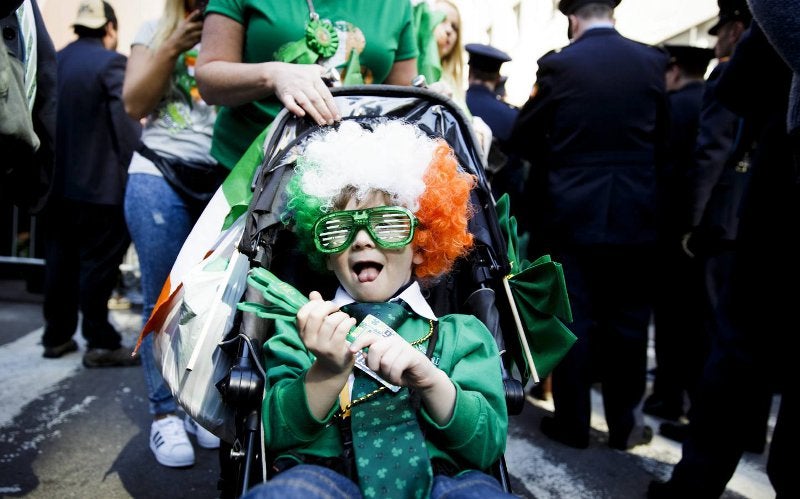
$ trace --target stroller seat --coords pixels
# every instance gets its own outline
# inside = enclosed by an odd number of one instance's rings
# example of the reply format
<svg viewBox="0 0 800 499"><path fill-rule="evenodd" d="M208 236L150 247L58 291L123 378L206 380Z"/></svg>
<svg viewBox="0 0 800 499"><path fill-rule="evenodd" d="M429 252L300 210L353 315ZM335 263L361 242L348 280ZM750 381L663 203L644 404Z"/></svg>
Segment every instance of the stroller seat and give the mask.
<svg viewBox="0 0 800 499"><path fill-rule="evenodd" d="M455 313L471 314L479 318L492 333L501 355L497 363L504 379L508 414L521 413L524 396L521 382L511 377L513 351L507 349L517 341L505 337L503 331L514 331L507 303L498 303L497 296L503 296L501 280L510 272L505 240L498 225L495 204L469 120L453 102L439 94L420 88L371 85L332 89L343 120L353 120L366 127L381 121L398 119L413 124L429 136L443 138L452 147L461 168L476 177L477 183L471 194L471 204L475 210L468 225L476 243L467 257L460 260L449 274L427 290L429 303L437 316ZM253 176L253 195L245 217L244 233L237 249L248 258L250 268L261 267L267 269L305 294L312 290L332 293L336 286L335 278L310 271L304 255L297 251L293 233L284 228L279 216L283 209L281 195L293 173L294 163L307 138L320 128L316 125L283 111L275 120L264 144L264 159ZM232 328L221 347L233 360L228 376L216 383L224 402L233 409L235 439L222 450L231 454L223 468L221 486L224 496L237 496L269 476L261 431L261 403L264 387L264 368L262 364L261 346L273 331L270 321L256 318L253 314L239 312ZM505 489L510 492L510 484L502 457L493 471ZM250 302L264 302L263 295L249 288L242 300Z"/></svg>

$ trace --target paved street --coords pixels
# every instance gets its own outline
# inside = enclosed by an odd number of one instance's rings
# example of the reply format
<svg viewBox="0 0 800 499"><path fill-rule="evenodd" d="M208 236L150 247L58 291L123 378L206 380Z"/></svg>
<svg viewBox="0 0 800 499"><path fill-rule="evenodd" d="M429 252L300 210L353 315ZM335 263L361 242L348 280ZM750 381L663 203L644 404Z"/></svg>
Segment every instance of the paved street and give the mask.
<svg viewBox="0 0 800 499"><path fill-rule="evenodd" d="M80 352L54 360L41 358L41 296L25 292L22 281L0 280L0 469L0 497L156 498L217 498L216 483L218 470L217 453L196 447L197 463L189 469L170 469L157 465L148 448L149 421L144 383L140 368L83 369ZM609 449L604 441L606 437L599 396L595 395L594 437L588 450L579 451L551 442L539 432L539 420L552 409L548 402L529 400L522 415L512 418L506 455L514 492L522 497L549 498L642 498L650 480L668 478L672 466L680 457L680 446L657 435L651 445L624 452ZM746 455L723 498L763 499L775 497L764 472L766 455ZM137 310L113 312L113 320L132 344L141 325ZM647 417L646 421L656 429L660 420ZM81 336L75 337L85 350Z"/></svg>

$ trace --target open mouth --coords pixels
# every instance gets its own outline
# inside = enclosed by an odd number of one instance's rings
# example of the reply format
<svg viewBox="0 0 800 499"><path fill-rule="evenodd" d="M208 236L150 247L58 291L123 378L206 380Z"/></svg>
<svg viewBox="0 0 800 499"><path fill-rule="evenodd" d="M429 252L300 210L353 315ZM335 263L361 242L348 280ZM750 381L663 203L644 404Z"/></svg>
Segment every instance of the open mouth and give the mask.
<svg viewBox="0 0 800 499"><path fill-rule="evenodd" d="M360 282L371 282L376 280L381 271L384 266L376 262L366 261L358 262L353 265L352 270Z"/></svg>

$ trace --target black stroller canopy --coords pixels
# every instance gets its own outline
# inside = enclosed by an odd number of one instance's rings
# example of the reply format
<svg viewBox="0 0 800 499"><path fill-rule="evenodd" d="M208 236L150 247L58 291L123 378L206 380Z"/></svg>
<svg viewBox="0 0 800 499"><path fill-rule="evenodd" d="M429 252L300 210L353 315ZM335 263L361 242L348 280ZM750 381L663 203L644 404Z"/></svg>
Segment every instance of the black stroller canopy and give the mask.
<svg viewBox="0 0 800 499"><path fill-rule="evenodd" d="M505 275L510 270L504 257L506 250L505 241L498 229L490 187L479 154L478 142L471 127L469 119L453 101L435 92L422 88L379 85L339 87L332 90L343 120L354 120L366 127L371 127L380 122L397 119L413 124L429 136L443 138L453 150L461 168L477 177L477 185L472 194L472 202L476 209L469 228L479 245L488 249L488 265L494 277ZM292 173L297 156L304 148L305 140L321 128L309 120L297 117L284 110L276 118L264 150L264 161L254 176L253 185L253 198L248 211L247 227L239 249L252 258L256 258L258 239L267 228L280 223L279 217L282 210L282 192ZM402 154L402 151L387 151L387 154Z"/></svg>

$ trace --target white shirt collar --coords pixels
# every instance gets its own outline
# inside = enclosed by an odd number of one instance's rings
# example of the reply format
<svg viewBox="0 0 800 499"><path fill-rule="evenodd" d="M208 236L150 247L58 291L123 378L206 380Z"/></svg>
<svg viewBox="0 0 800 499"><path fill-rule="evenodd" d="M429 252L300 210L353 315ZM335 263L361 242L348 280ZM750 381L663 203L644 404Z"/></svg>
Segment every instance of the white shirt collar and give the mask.
<svg viewBox="0 0 800 499"><path fill-rule="evenodd" d="M427 319L434 320L438 320L430 306L424 298L421 292L418 282L415 281L410 285L399 295L391 299L390 301L402 300L409 305L415 313ZM336 305L340 307L356 301L345 289L340 286L337 290L332 302Z"/></svg>
<svg viewBox="0 0 800 499"><path fill-rule="evenodd" d="M596 21L584 29L584 32L588 31L592 29L603 28L614 28L615 26L613 22L609 21Z"/></svg>

